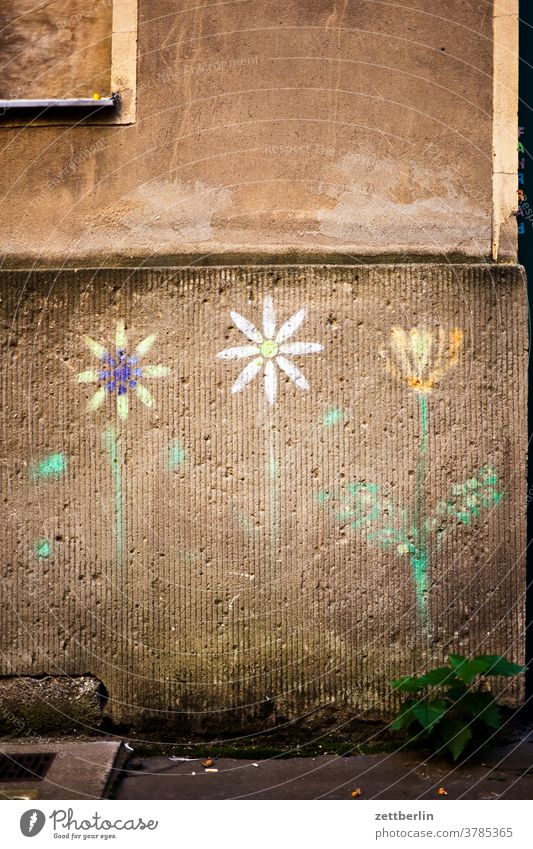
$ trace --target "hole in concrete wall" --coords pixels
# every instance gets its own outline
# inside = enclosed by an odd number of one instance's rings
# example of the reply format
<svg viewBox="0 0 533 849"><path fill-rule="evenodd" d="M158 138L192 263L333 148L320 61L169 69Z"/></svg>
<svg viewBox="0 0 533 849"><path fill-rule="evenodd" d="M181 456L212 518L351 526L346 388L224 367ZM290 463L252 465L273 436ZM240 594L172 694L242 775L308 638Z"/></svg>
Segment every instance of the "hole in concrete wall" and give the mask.
<svg viewBox="0 0 533 849"><path fill-rule="evenodd" d="M109 694L107 689L103 682L99 680L98 685L97 694L99 702L99 706L102 711L104 710L106 706L109 699Z"/></svg>

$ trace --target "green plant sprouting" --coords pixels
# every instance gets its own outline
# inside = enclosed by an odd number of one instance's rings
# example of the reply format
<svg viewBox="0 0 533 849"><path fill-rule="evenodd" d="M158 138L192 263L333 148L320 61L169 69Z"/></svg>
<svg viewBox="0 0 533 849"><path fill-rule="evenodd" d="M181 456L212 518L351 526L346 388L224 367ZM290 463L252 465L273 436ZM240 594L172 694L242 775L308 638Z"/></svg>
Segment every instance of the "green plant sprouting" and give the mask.
<svg viewBox="0 0 533 849"><path fill-rule="evenodd" d="M471 740L477 740L482 744L484 739L483 726L496 730L502 726L501 708L491 693L482 689L487 676L513 677L523 672L526 668L497 655L478 655L469 660L463 656L450 654L448 658L448 666L434 668L419 676L406 676L392 681L391 685L395 691L412 695L402 705L390 728L395 731L409 730L409 742L431 747L437 755L448 751L456 762Z"/></svg>

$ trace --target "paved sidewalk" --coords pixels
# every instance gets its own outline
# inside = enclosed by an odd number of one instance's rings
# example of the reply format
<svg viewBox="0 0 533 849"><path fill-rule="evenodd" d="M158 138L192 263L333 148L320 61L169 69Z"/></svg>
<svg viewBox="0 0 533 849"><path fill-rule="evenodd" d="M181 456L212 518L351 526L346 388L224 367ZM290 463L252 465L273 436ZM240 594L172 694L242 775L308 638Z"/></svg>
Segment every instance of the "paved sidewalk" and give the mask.
<svg viewBox="0 0 533 849"><path fill-rule="evenodd" d="M351 799L359 787L361 799L533 799L533 742L523 742L491 750L475 762L457 766L442 760L423 763L415 753L364 755L344 757L326 755L312 758L274 758L254 762L247 760L225 758L214 760L209 773L202 764L203 759L180 762L161 756L132 760L133 769L124 769L114 792L114 799ZM439 795L438 791L443 786L447 795Z"/></svg>

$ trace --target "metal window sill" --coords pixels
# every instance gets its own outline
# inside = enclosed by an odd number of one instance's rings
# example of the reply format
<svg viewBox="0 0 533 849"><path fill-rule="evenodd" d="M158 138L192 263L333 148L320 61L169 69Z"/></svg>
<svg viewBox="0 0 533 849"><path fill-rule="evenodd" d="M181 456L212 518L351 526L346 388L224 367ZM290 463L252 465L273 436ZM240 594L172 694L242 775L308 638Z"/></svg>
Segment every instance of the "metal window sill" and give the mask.
<svg viewBox="0 0 533 849"><path fill-rule="evenodd" d="M117 107L119 100L119 96L113 93L110 97L94 98L69 98L65 99L55 98L33 99L0 99L0 115L5 115L27 110L38 110L42 111L68 109L80 110L93 112L102 109L111 109Z"/></svg>

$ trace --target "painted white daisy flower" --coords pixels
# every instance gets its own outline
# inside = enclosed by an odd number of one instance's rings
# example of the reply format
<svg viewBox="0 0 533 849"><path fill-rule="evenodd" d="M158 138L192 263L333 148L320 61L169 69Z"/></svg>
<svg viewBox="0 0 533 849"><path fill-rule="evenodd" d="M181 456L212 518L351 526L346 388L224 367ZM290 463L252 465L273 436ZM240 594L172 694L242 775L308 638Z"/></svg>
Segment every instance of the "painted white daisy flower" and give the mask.
<svg viewBox="0 0 533 849"><path fill-rule="evenodd" d="M302 308L283 323L277 332L275 311L272 297L267 295L263 303L263 332L261 333L251 322L235 311L229 312L235 325L252 344L228 348L219 352L217 358L225 360L238 360L250 357L250 361L244 368L232 386L232 394L240 392L257 376L264 367L264 389L269 404L274 404L277 392L277 373L276 366L283 371L296 386L303 390L309 389L309 383L301 371L286 355L296 356L320 352L324 347L318 342L287 342L301 325L306 315L306 309Z"/></svg>
<svg viewBox="0 0 533 849"><path fill-rule="evenodd" d="M128 343L124 321L118 320L116 327L115 344L110 349L86 335L82 337L89 350L102 364L99 368L77 373L77 383L99 383L99 387L89 400L88 409L93 411L99 408L108 396L116 395L117 412L120 419L126 419L128 415L128 390L134 391L145 406L150 407L154 406L154 398L147 388L141 383L139 379L164 377L170 372L169 368L161 365L146 365L140 361L154 344L158 334L153 333L138 343L133 352L129 354Z"/></svg>

